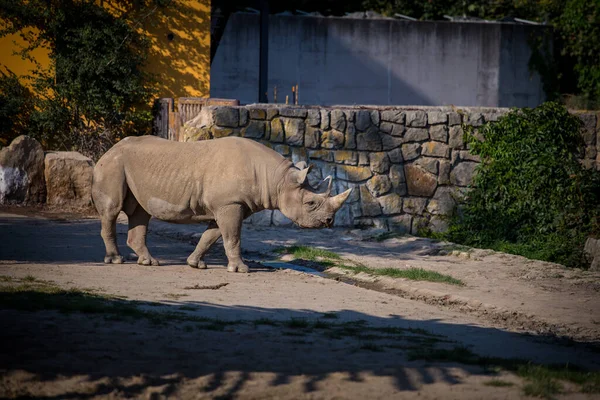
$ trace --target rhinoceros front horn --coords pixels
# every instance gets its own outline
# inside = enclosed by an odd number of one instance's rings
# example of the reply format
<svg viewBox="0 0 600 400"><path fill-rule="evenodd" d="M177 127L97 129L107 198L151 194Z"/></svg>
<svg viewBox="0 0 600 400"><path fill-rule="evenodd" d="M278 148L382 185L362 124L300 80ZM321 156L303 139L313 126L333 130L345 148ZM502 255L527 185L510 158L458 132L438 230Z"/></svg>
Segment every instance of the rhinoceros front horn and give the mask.
<svg viewBox="0 0 600 400"><path fill-rule="evenodd" d="M349 196L352 190L352 187L344 192L335 196L330 198L330 201L335 211L338 211L342 206Z"/></svg>

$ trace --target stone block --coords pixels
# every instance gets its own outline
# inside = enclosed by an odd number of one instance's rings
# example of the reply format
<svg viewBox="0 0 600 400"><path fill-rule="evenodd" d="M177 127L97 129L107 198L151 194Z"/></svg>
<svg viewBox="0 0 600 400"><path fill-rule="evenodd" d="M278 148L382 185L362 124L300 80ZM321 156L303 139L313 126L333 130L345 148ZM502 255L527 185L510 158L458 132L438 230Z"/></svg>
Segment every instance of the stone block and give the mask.
<svg viewBox="0 0 600 400"><path fill-rule="evenodd" d="M438 174L439 162L440 160L435 158L425 157L420 157L413 163L421 167L432 174L436 175Z"/></svg>
<svg viewBox="0 0 600 400"><path fill-rule="evenodd" d="M451 187L438 187L433 198L429 202L427 207L427 211L432 214L440 215L450 215L453 211L456 204L455 196L454 191Z"/></svg>
<svg viewBox="0 0 600 400"><path fill-rule="evenodd" d="M404 125L397 124L389 122L382 122L380 126L380 130L393 136L399 137L403 137L404 135L405 129Z"/></svg>
<svg viewBox="0 0 600 400"><path fill-rule="evenodd" d="M428 227L432 232L439 233L446 232L449 228L449 224L448 219L442 216L437 216L435 215L430 218L429 222Z"/></svg>
<svg viewBox="0 0 600 400"><path fill-rule="evenodd" d="M259 120L265 120L267 115L267 113L265 109L259 108L250 108L249 111L250 119Z"/></svg>
<svg viewBox="0 0 600 400"><path fill-rule="evenodd" d="M240 108L239 111L239 125L240 127L244 127L248 124L249 114L247 109L245 108Z"/></svg>
<svg viewBox="0 0 600 400"><path fill-rule="evenodd" d="M459 159L462 161L472 161L480 163L481 162L481 158L479 155L471 154L471 152L467 150L461 150L457 152L459 155Z"/></svg>
<svg viewBox="0 0 600 400"><path fill-rule="evenodd" d="M363 181L369 179L373 175L370 169L366 167L359 166L343 165L336 165L336 177L347 181L358 182Z"/></svg>
<svg viewBox="0 0 600 400"><path fill-rule="evenodd" d="M270 226L272 221L272 217L273 211L271 210L263 210L252 215L247 219L246 220L248 223L254 226Z"/></svg>
<svg viewBox="0 0 600 400"><path fill-rule="evenodd" d="M448 127L445 125L434 125L429 128L430 139L436 141L444 143L448 143Z"/></svg>
<svg viewBox="0 0 600 400"><path fill-rule="evenodd" d="M346 120L345 113L341 110L332 110L330 114L331 122L330 122L332 130L333 129L342 132L344 132L346 128Z"/></svg>
<svg viewBox="0 0 600 400"><path fill-rule="evenodd" d="M281 106L279 109L279 113L282 117L301 118L306 118L307 116L307 109L291 106Z"/></svg>
<svg viewBox="0 0 600 400"><path fill-rule="evenodd" d="M274 118L279 115L279 111L277 108L271 107L269 108L267 108L267 118L268 120L272 120Z"/></svg>
<svg viewBox="0 0 600 400"><path fill-rule="evenodd" d="M476 127L483 126L481 125L485 124L485 119L483 114L478 112L473 112L467 115L467 124Z"/></svg>
<svg viewBox="0 0 600 400"><path fill-rule="evenodd" d="M428 122L430 125L441 124L446 124L448 121L448 113L446 112L436 111L432 111L427 113Z"/></svg>
<svg viewBox="0 0 600 400"><path fill-rule="evenodd" d="M45 167L44 172L46 182L47 194L47 204L56 206L65 205L76 207L88 207L92 205L91 188L92 190L92 177L94 168L94 164L92 160L77 152L50 152L46 154L44 162Z"/></svg>
<svg viewBox="0 0 600 400"><path fill-rule="evenodd" d="M427 198L412 197L408 197L403 199L403 212L415 215L419 215L423 214L427 204Z"/></svg>
<svg viewBox="0 0 600 400"><path fill-rule="evenodd" d="M588 146L594 146L596 142L596 115L592 113L583 113L577 115L583 123L583 132L582 132L585 145Z"/></svg>
<svg viewBox="0 0 600 400"><path fill-rule="evenodd" d="M351 211L351 207L349 204L345 204L336 212L334 222L334 227L349 227L353 226L353 216Z"/></svg>
<svg viewBox="0 0 600 400"><path fill-rule="evenodd" d="M387 151L401 147L404 142L404 139L400 137L391 136L391 135L384 133L380 133L381 140L382 144L382 149Z"/></svg>
<svg viewBox="0 0 600 400"><path fill-rule="evenodd" d="M247 127L242 129L241 132L242 136L250 138L259 139L264 137L266 129L266 123L263 121L255 120L251 120Z"/></svg>
<svg viewBox="0 0 600 400"><path fill-rule="evenodd" d="M333 153L335 162L341 164L353 165L357 165L358 163L358 155L356 152L352 151L334 151Z"/></svg>
<svg viewBox="0 0 600 400"><path fill-rule="evenodd" d="M213 114L213 119L215 124L220 127L225 127L234 128L239 126L240 118L240 114L238 108L222 106L212 108Z"/></svg>
<svg viewBox="0 0 600 400"><path fill-rule="evenodd" d="M408 194L411 196L422 196L429 197L433 195L437 187L437 177L418 165L413 163L414 164L408 164L404 166L404 171L408 189Z"/></svg>
<svg viewBox="0 0 600 400"><path fill-rule="evenodd" d="M288 144L294 146L303 146L304 142L305 126L304 120L296 118L284 118L284 125L285 139Z"/></svg>
<svg viewBox="0 0 600 400"><path fill-rule="evenodd" d="M388 152L388 156L389 158L391 163L396 163L394 164L402 163L404 160L402 154L402 152L400 148L396 148Z"/></svg>
<svg viewBox="0 0 600 400"><path fill-rule="evenodd" d="M427 129L421 128L407 128L405 133L404 136L404 141L407 142L415 142L424 141L429 139L429 133Z"/></svg>
<svg viewBox="0 0 600 400"><path fill-rule="evenodd" d="M357 150L376 151L381 151L383 148L382 139L379 133L378 127L371 126L366 132L357 134Z"/></svg>
<svg viewBox="0 0 600 400"><path fill-rule="evenodd" d="M396 216L388 218L388 225L390 230L396 232L405 233L409 233L411 230L413 216L409 214L404 214L402 215Z"/></svg>
<svg viewBox="0 0 600 400"><path fill-rule="evenodd" d="M378 197L388 193L392 189L392 185L389 178L385 175L375 175L366 184L368 189L373 196Z"/></svg>
<svg viewBox="0 0 600 400"><path fill-rule="evenodd" d="M395 110L386 110L381 112L380 117L381 117L381 121L390 122L403 125L405 124L405 114L403 111Z"/></svg>
<svg viewBox="0 0 600 400"><path fill-rule="evenodd" d="M347 109L343 111L346 117L346 121L349 122L355 122L355 114L356 114L354 110L349 110Z"/></svg>
<svg viewBox="0 0 600 400"><path fill-rule="evenodd" d="M42 147L38 141L28 136L22 135L14 139L9 146L5 147L0 150L0 204L19 203L42 203L46 201L46 185L44 175L44 152Z"/></svg>
<svg viewBox="0 0 600 400"><path fill-rule="evenodd" d="M591 262L589 270L592 271L600 271L600 240L592 237L588 237L584 247L584 251L587 257Z"/></svg>
<svg viewBox="0 0 600 400"><path fill-rule="evenodd" d="M456 112L450 112L448 115L448 125L450 126L461 125L462 123L462 116L460 113Z"/></svg>
<svg viewBox="0 0 600 400"><path fill-rule="evenodd" d="M308 157L313 160L316 159L329 162L333 162L333 152L328 150L308 150Z"/></svg>
<svg viewBox="0 0 600 400"><path fill-rule="evenodd" d="M446 160L440 160L439 164L438 183L438 184L443 185L451 184L450 183L450 175L451 167L452 165L450 161Z"/></svg>
<svg viewBox="0 0 600 400"><path fill-rule="evenodd" d="M367 166L370 164L369 157L368 158L369 153L367 152L359 152L358 155L359 153L358 165L363 166Z"/></svg>
<svg viewBox="0 0 600 400"><path fill-rule="evenodd" d="M290 148L288 145L278 144L273 146L273 150L284 156L289 156L290 154Z"/></svg>
<svg viewBox="0 0 600 400"><path fill-rule="evenodd" d="M312 127L319 127L321 122L321 114L319 110L317 109L308 110L308 112L306 121L307 125L311 126Z"/></svg>
<svg viewBox="0 0 600 400"><path fill-rule="evenodd" d="M356 128L360 131L365 131L370 125L371 127L371 119L370 112L367 110L360 110L356 112L355 117L355 124Z"/></svg>
<svg viewBox="0 0 600 400"><path fill-rule="evenodd" d="M404 168L400 165L392 165L390 168L389 176L392 183L393 184L406 182L406 176L405 178Z"/></svg>
<svg viewBox="0 0 600 400"><path fill-rule="evenodd" d="M469 162L466 161L458 163L452 170L450 174L450 180L451 184L459 186L468 186L472 184L473 178L475 174L476 167L480 164L473 162Z"/></svg>
<svg viewBox="0 0 600 400"><path fill-rule="evenodd" d="M360 185L360 194L361 202L360 200L361 208L361 216L372 217L381 215L381 208L377 200L371 195L369 191L365 185Z"/></svg>
<svg viewBox="0 0 600 400"><path fill-rule="evenodd" d="M422 154L426 156L436 157L449 158L450 156L450 150L449 146L443 143L434 141L423 143L422 148Z"/></svg>
<svg viewBox="0 0 600 400"><path fill-rule="evenodd" d="M323 130L328 130L331 128L330 121L330 111L328 110L322 110L324 109L320 110L321 128Z"/></svg>
<svg viewBox="0 0 600 400"><path fill-rule="evenodd" d="M357 146L356 141L356 130L353 123L349 121L345 134L345 139L344 148L349 149L356 149Z"/></svg>
<svg viewBox="0 0 600 400"><path fill-rule="evenodd" d="M405 144L401 146L402 155L405 161L409 161L414 159L420 156L421 152L421 144L417 143L408 143L410 144Z"/></svg>
<svg viewBox="0 0 600 400"><path fill-rule="evenodd" d="M395 193L391 193L380 197L377 199L382 209L383 214L389 215L398 214L402 213L402 199L399 195Z"/></svg>
<svg viewBox="0 0 600 400"><path fill-rule="evenodd" d="M270 136L269 140L272 142L277 143L282 143L284 140L284 129L282 120L278 117L271 119L270 126Z"/></svg>
<svg viewBox="0 0 600 400"><path fill-rule="evenodd" d="M380 125L380 114L379 110L372 110L370 114L371 118L371 121L373 125L378 126Z"/></svg>
<svg viewBox="0 0 600 400"><path fill-rule="evenodd" d="M299 162L308 162L308 158L306 149L302 147L303 148L293 148L291 149L292 155L292 163L296 164Z"/></svg>
<svg viewBox="0 0 600 400"><path fill-rule="evenodd" d="M449 139L448 143L451 148L456 149L461 149L465 148L464 133L463 128L459 125L451 126L449 130Z"/></svg>
<svg viewBox="0 0 600 400"><path fill-rule="evenodd" d="M309 126L307 126L305 132L305 147L313 149L319 148L320 147L321 139L321 131L320 129Z"/></svg>
<svg viewBox="0 0 600 400"><path fill-rule="evenodd" d="M221 127L214 125L216 126L212 126L211 131L211 136L214 138L218 138L231 136L235 136L234 133L234 129L230 128L225 128Z"/></svg>
<svg viewBox="0 0 600 400"><path fill-rule="evenodd" d="M390 163L387 153L383 152L379 152L377 153L372 153L369 155L371 172L372 170L374 173L385 174L389 171Z"/></svg>
<svg viewBox="0 0 600 400"><path fill-rule="evenodd" d="M272 224L275 226L289 227L293 226L293 222L282 213L278 210L274 210L272 216Z"/></svg>
<svg viewBox="0 0 600 400"><path fill-rule="evenodd" d="M336 130L330 130L322 133L321 143L321 147L328 149L343 149L345 136L343 132Z"/></svg>
<svg viewBox="0 0 600 400"><path fill-rule="evenodd" d="M421 127L423 128L427 126L427 114L423 111L417 110L415 111L406 111L406 126L411 127Z"/></svg>

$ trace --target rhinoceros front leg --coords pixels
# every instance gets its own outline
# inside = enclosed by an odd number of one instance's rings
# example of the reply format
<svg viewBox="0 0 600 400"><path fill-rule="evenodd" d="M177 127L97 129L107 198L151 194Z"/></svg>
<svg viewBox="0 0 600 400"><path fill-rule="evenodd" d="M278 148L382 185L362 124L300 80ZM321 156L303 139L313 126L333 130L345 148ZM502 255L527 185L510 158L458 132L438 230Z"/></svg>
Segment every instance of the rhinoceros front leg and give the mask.
<svg viewBox="0 0 600 400"><path fill-rule="evenodd" d="M231 205L221 208L217 213L217 223L223 237L224 246L228 261L227 271L231 272L248 272L249 268L241 259L241 230L244 213L242 206L238 205Z"/></svg>
<svg viewBox="0 0 600 400"><path fill-rule="evenodd" d="M187 262L188 265L194 268L202 269L206 269L207 267L205 263L202 259L211 246L221 237L221 232L218 226L215 221L211 221L205 231L202 235L193 253L188 257Z"/></svg>
<svg viewBox="0 0 600 400"><path fill-rule="evenodd" d="M137 263L141 265L159 265L159 262L151 256L146 244L146 240L148 224L151 217L140 205L137 205L132 213L128 214L129 226L127 244L134 251L138 257Z"/></svg>

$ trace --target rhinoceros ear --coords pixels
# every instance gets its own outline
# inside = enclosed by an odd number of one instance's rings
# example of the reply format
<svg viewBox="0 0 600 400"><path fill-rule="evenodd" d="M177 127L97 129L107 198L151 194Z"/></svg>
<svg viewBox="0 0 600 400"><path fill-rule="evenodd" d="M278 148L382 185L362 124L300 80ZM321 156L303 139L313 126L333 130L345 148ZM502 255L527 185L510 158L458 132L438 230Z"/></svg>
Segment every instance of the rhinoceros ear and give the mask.
<svg viewBox="0 0 600 400"><path fill-rule="evenodd" d="M307 163L304 161L300 161L293 165L300 170L302 170L308 167Z"/></svg>
<svg viewBox="0 0 600 400"><path fill-rule="evenodd" d="M308 174L312 168L312 165L307 166L309 167L303 169L299 171L294 171L294 178L295 182L299 185L303 185L306 182Z"/></svg>
<svg viewBox="0 0 600 400"><path fill-rule="evenodd" d="M352 190L352 187L344 192L335 196L330 198L330 201L335 211L339 210L342 206L349 196Z"/></svg>

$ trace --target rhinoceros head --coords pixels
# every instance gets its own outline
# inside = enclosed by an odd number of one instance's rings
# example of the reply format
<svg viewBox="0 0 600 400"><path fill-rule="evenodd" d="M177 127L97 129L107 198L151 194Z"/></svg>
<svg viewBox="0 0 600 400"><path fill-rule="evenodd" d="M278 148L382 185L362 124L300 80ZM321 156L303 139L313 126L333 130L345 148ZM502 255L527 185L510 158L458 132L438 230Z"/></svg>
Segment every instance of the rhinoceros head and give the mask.
<svg viewBox="0 0 600 400"><path fill-rule="evenodd" d="M306 228L316 228L329 227L333 226L335 214L342 206L350 194L352 188L335 196L330 196L332 182L329 176L319 184L317 188L312 188L307 181L307 177L310 167L302 169L294 168L289 169L281 187L279 197L279 208L282 213L301 227ZM325 187L324 191L321 190Z"/></svg>

